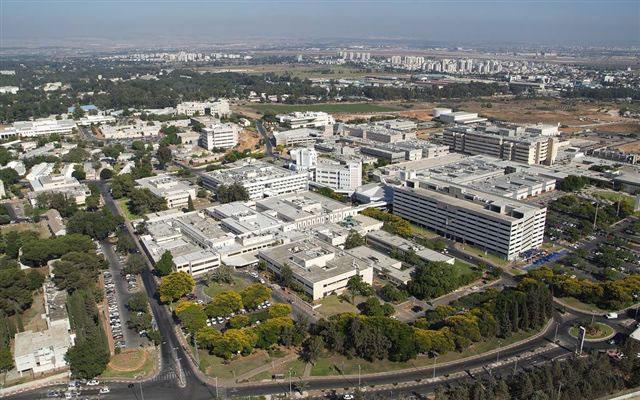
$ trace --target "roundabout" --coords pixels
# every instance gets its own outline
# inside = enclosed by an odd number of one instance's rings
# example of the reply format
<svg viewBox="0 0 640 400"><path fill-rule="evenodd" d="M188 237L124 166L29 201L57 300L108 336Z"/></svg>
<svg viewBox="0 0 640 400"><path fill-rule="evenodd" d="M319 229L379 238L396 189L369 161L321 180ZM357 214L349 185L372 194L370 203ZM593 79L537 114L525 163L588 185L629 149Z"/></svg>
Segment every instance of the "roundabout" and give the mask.
<svg viewBox="0 0 640 400"><path fill-rule="evenodd" d="M580 331L579 326L584 326L586 329L585 341L601 341L606 340L614 336L616 332L612 327L604 323L600 322L595 322L593 323L577 324L573 326L569 329L569 335L575 338L578 338Z"/></svg>

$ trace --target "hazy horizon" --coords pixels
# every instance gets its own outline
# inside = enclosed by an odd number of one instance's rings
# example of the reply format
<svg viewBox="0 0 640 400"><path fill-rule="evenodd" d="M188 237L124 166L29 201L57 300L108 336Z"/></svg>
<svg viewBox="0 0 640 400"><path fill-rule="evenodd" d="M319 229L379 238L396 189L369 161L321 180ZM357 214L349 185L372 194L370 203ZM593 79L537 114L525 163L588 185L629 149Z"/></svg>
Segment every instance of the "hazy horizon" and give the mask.
<svg viewBox="0 0 640 400"><path fill-rule="evenodd" d="M640 2L635 0L592 1L588 0L454 0L450 1L304 0L218 0L211 1L201 0L136 0L132 1L116 0L0 0L1 37L4 46L65 44L71 46L144 44L154 46L253 40L287 40L297 41L332 38L367 39L379 38L452 43L517 43L535 45L629 46L640 43Z"/></svg>

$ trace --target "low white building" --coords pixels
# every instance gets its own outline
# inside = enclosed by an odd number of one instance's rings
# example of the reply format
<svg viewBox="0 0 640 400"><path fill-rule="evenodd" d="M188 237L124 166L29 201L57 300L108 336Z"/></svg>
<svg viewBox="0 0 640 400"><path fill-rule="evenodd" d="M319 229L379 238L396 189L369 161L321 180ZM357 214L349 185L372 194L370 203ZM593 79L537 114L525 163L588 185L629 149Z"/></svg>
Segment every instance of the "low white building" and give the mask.
<svg viewBox="0 0 640 400"><path fill-rule="evenodd" d="M202 128L199 139L199 144L201 147L210 151L214 149L229 149L234 147L238 144L239 136L239 129L237 125L232 123L218 123Z"/></svg>
<svg viewBox="0 0 640 400"><path fill-rule="evenodd" d="M228 99L218 99L217 101L195 102L183 102L177 105L176 112L178 114L190 116L197 115L210 115L220 117L227 117L231 114Z"/></svg>
<svg viewBox="0 0 640 400"><path fill-rule="evenodd" d="M251 200L257 200L265 197L276 196L282 194L300 192L308 189L308 174L305 172L298 172L292 171L258 160L251 158L247 158L232 164L230 168L208 172L202 175L202 182L203 186L214 191L221 185L229 186L235 183L241 184L247 191Z"/></svg>
<svg viewBox="0 0 640 400"><path fill-rule="evenodd" d="M295 112L287 114L280 114L275 116L281 124L287 124L293 129L308 127L313 127L317 128L335 124L335 119L331 115L324 112L312 112L309 111L305 112Z"/></svg>
<svg viewBox="0 0 640 400"><path fill-rule="evenodd" d="M321 158L319 158L315 149L307 148L295 148L290 151L290 155L296 164L292 166L295 171L309 171L309 179L318 186L327 187L335 191L343 193L353 193L358 187L362 185L362 163L359 159L355 159L337 161Z"/></svg>
<svg viewBox="0 0 640 400"><path fill-rule="evenodd" d="M110 115L88 115L81 118L77 121L77 125L82 126L86 126L106 124L116 124L116 118Z"/></svg>
<svg viewBox="0 0 640 400"><path fill-rule="evenodd" d="M52 134L58 134L62 135L71 134L76 127L76 123L72 120L59 120L46 118L33 121L17 121L13 123L11 127L3 129L0 133L0 139L6 139L12 137L31 137L48 136Z"/></svg>
<svg viewBox="0 0 640 400"><path fill-rule="evenodd" d="M0 94L17 94L20 89L16 86L0 86Z"/></svg>
<svg viewBox="0 0 640 400"><path fill-rule="evenodd" d="M115 139L131 139L143 137L151 137L160 135L161 125L154 123L151 125L141 121L137 121L136 123L123 125L104 125L100 127L100 131L104 139L110 140Z"/></svg>
<svg viewBox="0 0 640 400"><path fill-rule="evenodd" d="M149 189L154 194L159 197L163 198L166 202L168 208L180 208L187 207L189 198L194 199L196 198L196 188L192 185L185 181L177 179L176 177L168 174L163 174L161 175L138 179L136 182L143 188Z"/></svg>
<svg viewBox="0 0 640 400"><path fill-rule="evenodd" d="M274 132L273 134L275 141L276 146L308 145L314 143L317 139L323 133L318 130L309 128L298 128L285 131Z"/></svg>
<svg viewBox="0 0 640 400"><path fill-rule="evenodd" d="M268 268L278 276L286 264L292 270L294 281L315 301L332 294L340 294L346 289L349 279L355 276L360 275L365 283L372 284L373 280L373 267L374 261L365 260L357 257L314 237L307 237L300 240L263 250L258 253L259 258L266 262Z"/></svg>

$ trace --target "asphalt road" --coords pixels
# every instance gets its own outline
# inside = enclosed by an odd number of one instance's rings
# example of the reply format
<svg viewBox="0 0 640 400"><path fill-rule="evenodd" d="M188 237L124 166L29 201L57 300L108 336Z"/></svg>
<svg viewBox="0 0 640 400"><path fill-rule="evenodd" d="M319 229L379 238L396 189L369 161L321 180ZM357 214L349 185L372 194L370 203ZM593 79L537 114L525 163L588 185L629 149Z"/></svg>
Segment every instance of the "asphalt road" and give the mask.
<svg viewBox="0 0 640 400"><path fill-rule="evenodd" d="M261 135L265 141L266 151L266 156L271 157L273 157L273 147L270 136L269 135L265 129L261 120L257 119L259 120L256 120L256 127L258 131Z"/></svg>

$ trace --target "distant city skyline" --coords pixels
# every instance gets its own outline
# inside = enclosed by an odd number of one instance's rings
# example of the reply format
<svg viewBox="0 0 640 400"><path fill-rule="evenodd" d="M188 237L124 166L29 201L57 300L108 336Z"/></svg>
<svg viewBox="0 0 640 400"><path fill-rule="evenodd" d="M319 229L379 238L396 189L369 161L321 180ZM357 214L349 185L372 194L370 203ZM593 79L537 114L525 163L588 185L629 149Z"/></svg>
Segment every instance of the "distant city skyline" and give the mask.
<svg viewBox="0 0 640 400"><path fill-rule="evenodd" d="M517 43L533 45L613 45L626 46L640 44L640 2L633 0L592 1L588 0L456 0L449 1L309 0L235 0L135 1L107 0L80 1L76 0L1 0L0 18L2 46L63 44L80 47L105 44L116 45L134 44L151 46L200 44L248 40L289 40L296 41L338 38L349 39L400 39L430 42L465 43Z"/></svg>

